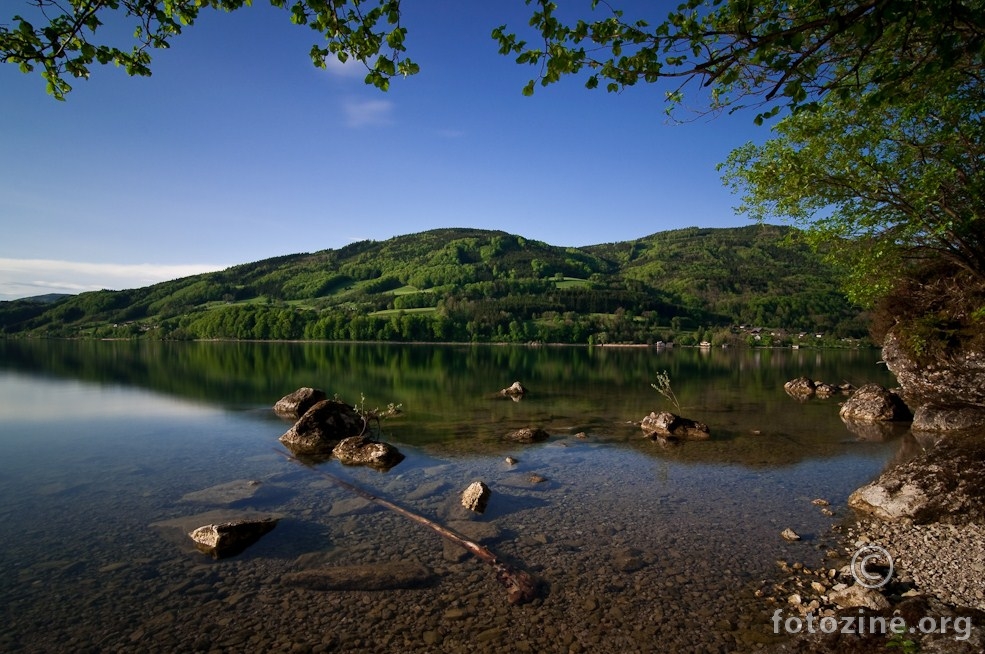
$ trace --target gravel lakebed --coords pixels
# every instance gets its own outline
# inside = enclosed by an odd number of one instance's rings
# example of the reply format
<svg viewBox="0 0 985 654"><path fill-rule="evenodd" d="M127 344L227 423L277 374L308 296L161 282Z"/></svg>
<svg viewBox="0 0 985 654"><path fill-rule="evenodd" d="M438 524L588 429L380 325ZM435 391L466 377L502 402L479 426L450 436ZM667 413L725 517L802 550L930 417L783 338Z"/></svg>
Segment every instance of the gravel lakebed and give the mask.
<svg viewBox="0 0 985 654"><path fill-rule="evenodd" d="M777 559L815 559L834 544L829 527L839 518L825 516L809 504L815 483L742 467L681 465L640 455L636 450L562 438L547 444L508 452L519 460L514 466L497 454L465 460L408 452L408 465L383 474L364 469L326 468L405 506L474 537L506 561L537 576L539 595L530 604L510 605L491 568L422 526L343 490L330 481L271 452L243 463L263 491L231 508L278 512L284 516L276 528L240 556L214 561L194 551L186 534L149 525L215 509L186 484L184 491L166 477L148 488L145 468L120 468L101 479L48 481L33 502L8 502L1 511L16 535L7 545L2 581L6 619L0 633L0 650L7 652L221 652L244 651L311 652L706 652L767 651L784 642L769 623L769 605L755 593L778 574ZM351 565L387 566L410 561L432 573L421 587L375 591L317 591L286 582L292 574L322 566ZM462 489L479 478L494 490L487 513L470 515L458 502ZM810 538L791 544L778 536L791 523Z"/></svg>

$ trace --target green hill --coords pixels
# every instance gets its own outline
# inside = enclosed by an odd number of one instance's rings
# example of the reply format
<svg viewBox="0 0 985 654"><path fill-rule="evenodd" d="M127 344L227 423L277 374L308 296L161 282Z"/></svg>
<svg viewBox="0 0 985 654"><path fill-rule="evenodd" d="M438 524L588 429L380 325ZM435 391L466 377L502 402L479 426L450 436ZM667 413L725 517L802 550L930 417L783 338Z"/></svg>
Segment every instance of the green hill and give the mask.
<svg viewBox="0 0 985 654"><path fill-rule="evenodd" d="M844 336L864 336L864 321L838 290L835 273L797 239L790 228L760 225L741 228L673 230L631 241L575 248L554 246L504 232L472 229L439 229L380 241L361 241L339 249L283 256L131 290L84 293L43 303L26 300L0 303L0 334L63 337L144 337L168 339L301 339L490 342L636 342L725 339L731 325L747 324Z"/></svg>

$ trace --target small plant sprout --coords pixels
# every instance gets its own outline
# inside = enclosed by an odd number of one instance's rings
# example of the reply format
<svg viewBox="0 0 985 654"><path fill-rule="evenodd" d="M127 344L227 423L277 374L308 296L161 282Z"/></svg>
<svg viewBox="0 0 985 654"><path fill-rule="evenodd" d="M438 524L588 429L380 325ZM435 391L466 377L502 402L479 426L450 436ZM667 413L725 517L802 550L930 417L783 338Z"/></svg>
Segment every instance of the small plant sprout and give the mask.
<svg viewBox="0 0 985 654"><path fill-rule="evenodd" d="M681 410L680 404L673 390L668 372L666 370L657 374L655 383L651 384L652 387L673 405L679 414Z"/></svg>

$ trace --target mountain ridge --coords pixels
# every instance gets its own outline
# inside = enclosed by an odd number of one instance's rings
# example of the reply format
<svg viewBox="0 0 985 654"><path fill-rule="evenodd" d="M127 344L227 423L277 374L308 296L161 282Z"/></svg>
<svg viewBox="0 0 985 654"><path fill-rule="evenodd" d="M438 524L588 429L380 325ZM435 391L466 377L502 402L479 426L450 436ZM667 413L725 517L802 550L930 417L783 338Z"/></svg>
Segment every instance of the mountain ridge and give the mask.
<svg viewBox="0 0 985 654"><path fill-rule="evenodd" d="M489 342L650 342L684 334L700 340L742 322L859 337L865 332L864 319L837 288L837 273L797 238L799 231L789 227L759 224L734 228L688 228L657 232L637 239L579 247L557 246L500 230L439 228L378 241L359 241L340 248L284 255L135 289L84 293L43 304L21 300L0 303L0 333L13 336L106 337L297 339Z"/></svg>

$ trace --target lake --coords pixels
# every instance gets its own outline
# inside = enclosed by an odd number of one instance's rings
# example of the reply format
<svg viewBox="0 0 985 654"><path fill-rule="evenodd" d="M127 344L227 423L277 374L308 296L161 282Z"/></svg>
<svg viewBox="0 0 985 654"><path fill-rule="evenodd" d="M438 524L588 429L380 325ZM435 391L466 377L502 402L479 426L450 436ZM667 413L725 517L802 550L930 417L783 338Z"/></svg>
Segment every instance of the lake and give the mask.
<svg viewBox="0 0 985 654"><path fill-rule="evenodd" d="M816 564L836 542L830 528L847 518L847 495L913 446L909 434L877 438L851 432L838 418L838 397L800 402L784 393L783 382L802 375L830 382L894 384L875 350L691 349L464 346L311 343L0 341L0 594L5 618L0 629L0 652L334 651L545 652L751 652L777 643L758 591L778 577L777 559ZM382 423L382 437L405 453L407 459L386 473L327 462L312 470L284 458L278 438L292 424L272 414L274 401L304 385L368 409L399 403L403 413ZM500 557L536 575L540 594L532 603L511 606L488 565L457 550L427 528L359 498L320 475L324 470L432 519L474 531ZM276 528L239 556L216 561L196 552L177 525L212 510L272 511L284 516ZM325 565L386 565L411 560L434 574L424 587L382 591L315 591L287 583L289 573ZM638 422L652 410L677 410L650 386L666 370L684 415L710 425L712 440L664 447L643 438ZM475 479L489 484L493 494L485 514L466 515L458 496ZM231 502L202 499L201 490L236 481L258 482L255 496ZM552 437L528 446L505 441L503 435L521 427L543 427ZM517 380L530 392L516 403L497 393ZM826 517L810 500L829 499L836 515ZM791 544L779 536L788 526L804 537Z"/></svg>

